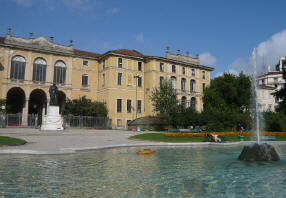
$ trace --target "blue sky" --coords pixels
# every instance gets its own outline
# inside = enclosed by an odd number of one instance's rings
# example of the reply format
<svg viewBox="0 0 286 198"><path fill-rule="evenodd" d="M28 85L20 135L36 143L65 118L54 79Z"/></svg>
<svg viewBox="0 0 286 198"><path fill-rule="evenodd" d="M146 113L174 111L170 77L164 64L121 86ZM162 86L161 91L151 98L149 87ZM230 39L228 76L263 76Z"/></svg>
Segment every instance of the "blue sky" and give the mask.
<svg viewBox="0 0 286 198"><path fill-rule="evenodd" d="M5 36L8 27L12 27L12 35L23 37L29 37L29 32L34 32L35 36L55 37L55 42L68 45L70 39L74 40L74 47L78 49L102 53L108 50L122 48L135 49L147 55L164 56L166 47L171 46L171 52L175 53L179 47L184 55L188 49L193 57L198 52L201 58L201 63L215 67L212 78L226 71L234 73L248 70L248 64L253 48L257 48L258 58L260 67L263 59L266 65L274 66L278 61L279 56L286 56L286 32L285 13L286 1L282 0L193 0L75 0L1 0L0 15L0 35Z"/></svg>

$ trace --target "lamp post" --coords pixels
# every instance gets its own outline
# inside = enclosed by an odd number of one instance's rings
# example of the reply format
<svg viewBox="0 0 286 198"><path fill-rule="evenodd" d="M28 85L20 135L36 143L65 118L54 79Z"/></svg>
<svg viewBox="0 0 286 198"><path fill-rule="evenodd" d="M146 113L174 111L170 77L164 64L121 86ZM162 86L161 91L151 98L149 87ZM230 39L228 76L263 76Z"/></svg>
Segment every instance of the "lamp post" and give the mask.
<svg viewBox="0 0 286 198"><path fill-rule="evenodd" d="M138 110L138 106L137 102L138 104L137 97L137 88L138 80L139 76L137 75L134 76L134 77L136 80L136 105L135 109L136 113L136 120L135 118L136 126L136 132L137 130L137 116Z"/></svg>

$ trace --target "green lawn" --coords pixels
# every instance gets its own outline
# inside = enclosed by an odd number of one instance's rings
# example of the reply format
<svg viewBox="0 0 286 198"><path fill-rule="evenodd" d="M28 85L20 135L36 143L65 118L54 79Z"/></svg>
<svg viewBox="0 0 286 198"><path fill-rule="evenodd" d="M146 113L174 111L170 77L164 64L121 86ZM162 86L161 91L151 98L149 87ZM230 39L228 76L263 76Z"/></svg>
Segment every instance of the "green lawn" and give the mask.
<svg viewBox="0 0 286 198"><path fill-rule="evenodd" d="M22 145L28 143L25 140L14 138L9 137L5 136L0 136L0 146L11 146Z"/></svg>
<svg viewBox="0 0 286 198"><path fill-rule="evenodd" d="M130 137L129 139L138 140L159 141L157 142L206 142L205 137L172 137L164 136L164 134L162 133L144 133L146 134L141 134ZM232 142L239 141L238 137L236 136L227 136L229 137L224 137L226 138L226 142ZM245 141L254 140L253 137L249 136L245 136L244 139ZM280 140L280 137L276 139L281 141L282 141L282 139ZM284 138L283 140L286 140L286 137L282 137Z"/></svg>

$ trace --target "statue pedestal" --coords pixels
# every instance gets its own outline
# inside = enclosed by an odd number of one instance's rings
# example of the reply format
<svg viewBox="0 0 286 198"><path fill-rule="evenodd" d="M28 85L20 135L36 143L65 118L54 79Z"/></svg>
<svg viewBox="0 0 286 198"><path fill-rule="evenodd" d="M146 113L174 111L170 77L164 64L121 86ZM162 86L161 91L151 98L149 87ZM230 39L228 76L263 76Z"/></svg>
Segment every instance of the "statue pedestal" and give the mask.
<svg viewBox="0 0 286 198"><path fill-rule="evenodd" d="M63 123L61 115L59 113L59 106L48 106L47 111L47 115L44 115L43 118L41 129L42 130L49 130L53 131L58 130L63 130Z"/></svg>

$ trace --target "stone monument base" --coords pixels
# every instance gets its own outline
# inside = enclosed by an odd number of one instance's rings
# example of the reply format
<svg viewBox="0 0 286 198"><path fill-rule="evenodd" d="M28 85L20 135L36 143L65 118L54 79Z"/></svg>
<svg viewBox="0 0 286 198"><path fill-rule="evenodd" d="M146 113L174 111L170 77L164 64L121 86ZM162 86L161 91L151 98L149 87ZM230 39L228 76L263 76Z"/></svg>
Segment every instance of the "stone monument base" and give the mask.
<svg viewBox="0 0 286 198"><path fill-rule="evenodd" d="M63 123L61 115L59 113L59 106L48 106L47 111L47 115L44 115L43 118L41 129L42 130L50 130L52 131L63 130Z"/></svg>
<svg viewBox="0 0 286 198"><path fill-rule="evenodd" d="M248 146L244 146L244 147L239 157L238 158L239 160L252 162L255 161L279 161L280 159L280 158L274 147L266 143L258 144L256 143Z"/></svg>

